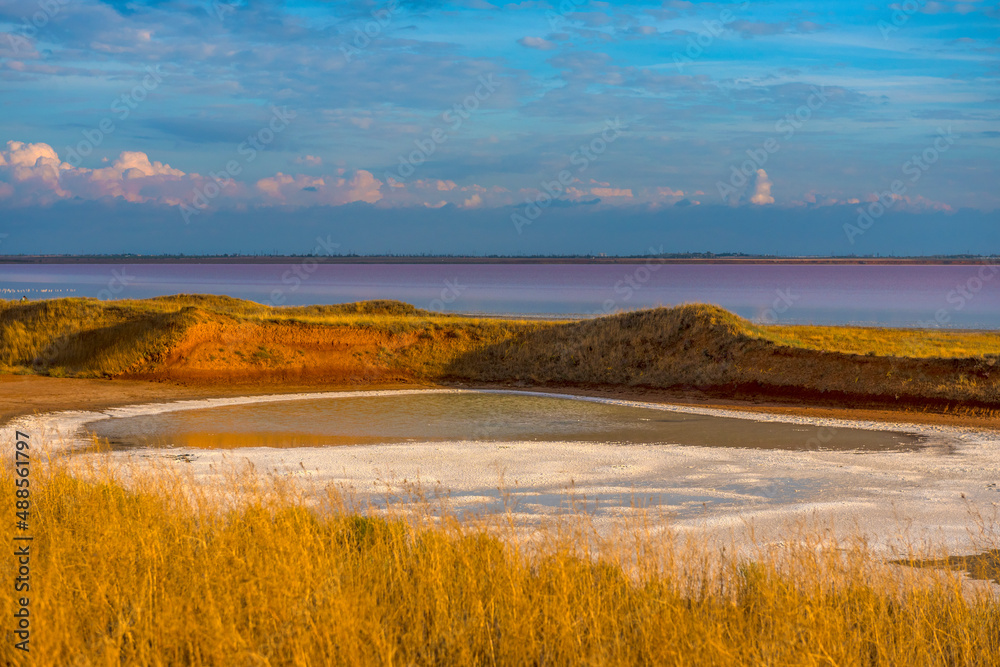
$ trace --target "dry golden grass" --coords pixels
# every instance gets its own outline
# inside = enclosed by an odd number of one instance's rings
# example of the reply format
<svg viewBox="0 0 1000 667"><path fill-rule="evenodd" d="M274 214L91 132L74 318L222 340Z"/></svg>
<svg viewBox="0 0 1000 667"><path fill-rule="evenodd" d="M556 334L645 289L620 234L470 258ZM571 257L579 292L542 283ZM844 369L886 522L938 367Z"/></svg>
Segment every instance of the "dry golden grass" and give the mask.
<svg viewBox="0 0 1000 667"><path fill-rule="evenodd" d="M685 542L641 523L613 536L598 536L582 521L566 520L540 529L529 543L505 523L385 518L349 513L332 493L324 508L308 509L293 489L243 473L212 493L194 490L183 477L166 469L114 468L102 461L87 472L58 459L46 464L32 468L31 657L35 665L320 665L332 664L521 665L994 665L1000 652L1000 608L995 597L968 594L955 574L933 575L883 565L859 543L835 549L808 542L739 559ZM0 559L0 603L9 622L13 609L13 531L4 531L5 556ZM4 513L13 517L14 477L7 463L0 474ZM27 664L7 639L0 648L3 664Z"/></svg>
<svg viewBox="0 0 1000 667"><path fill-rule="evenodd" d="M918 330L885 328L801 326L754 327L757 335L779 344L806 349L840 352L851 354L921 358L956 358L992 356L1000 355L1000 334L993 332L930 330Z"/></svg>

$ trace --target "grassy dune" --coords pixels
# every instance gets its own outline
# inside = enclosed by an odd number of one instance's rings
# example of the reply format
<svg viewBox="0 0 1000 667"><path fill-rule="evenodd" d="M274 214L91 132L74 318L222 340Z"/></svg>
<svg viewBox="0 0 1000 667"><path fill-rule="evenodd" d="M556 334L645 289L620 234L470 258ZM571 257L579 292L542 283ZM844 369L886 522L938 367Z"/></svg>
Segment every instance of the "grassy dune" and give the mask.
<svg viewBox="0 0 1000 667"><path fill-rule="evenodd" d="M995 597L965 593L958 575L889 567L857 544L829 545L807 532L781 547L738 558L652 530L639 522L615 538L600 538L583 517L567 518L539 529L527 543L501 521L481 523L414 517L405 520L347 513L335 495L321 509L308 509L289 487L248 474L236 475L217 494L194 493L179 474L145 468L113 469L102 463L86 472L55 459L32 470L31 659L36 665L317 665L321 664L532 665L992 665L1000 653L1000 606ZM14 475L5 461L0 474L4 511L13 517ZM7 640L0 645L2 664L28 664ZM0 586L0 604L9 620L15 608L12 586ZM0 577L12 582L14 558L0 558ZM13 531L4 531L4 551L14 553ZM239 497L245 501L234 508L226 499Z"/></svg>
<svg viewBox="0 0 1000 667"><path fill-rule="evenodd" d="M867 350L864 355L812 348L808 337L799 337L799 327L757 327L720 308L708 306L684 306L676 308L640 311L537 330L479 349L458 358L448 371L457 376L492 382L519 380L540 384L565 383L583 386L591 385L636 387L693 388L724 395L793 397L828 402L867 400L910 407L953 404L1000 407L1000 373L995 372L999 358L996 354L959 358L906 356L902 351L923 343L924 331L865 329L867 339L898 354L886 355ZM850 338L854 330L826 327L830 339ZM969 348L963 334L955 334L956 347ZM994 346L1000 344L1000 334L975 334L990 338ZM864 351L863 337L856 337L856 347Z"/></svg>
<svg viewBox="0 0 1000 667"><path fill-rule="evenodd" d="M393 381L463 381L557 385L697 389L721 395L768 395L812 400L869 401L912 407L961 405L989 409L1000 408L1000 376L995 372L1000 355L1000 333L838 327L758 326L714 306L694 305L632 312L572 323L467 318L429 313L398 302L379 301L331 306L273 308L230 298L198 295L103 303L92 299L64 299L30 303L0 302L0 371L88 377L125 377L192 382L345 384Z"/></svg>

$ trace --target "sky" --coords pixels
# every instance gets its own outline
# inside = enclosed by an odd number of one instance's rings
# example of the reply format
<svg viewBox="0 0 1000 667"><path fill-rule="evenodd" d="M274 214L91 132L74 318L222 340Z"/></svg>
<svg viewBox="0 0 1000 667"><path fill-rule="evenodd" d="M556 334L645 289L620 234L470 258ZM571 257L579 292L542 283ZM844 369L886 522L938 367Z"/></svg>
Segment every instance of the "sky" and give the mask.
<svg viewBox="0 0 1000 667"><path fill-rule="evenodd" d="M643 254L657 252L732 252L821 255L1000 253L1000 3L993 0L907 0L901 3L805 1L667 2L350 0L340 2L0 0L0 253L312 253L318 244L327 252L415 254Z"/></svg>

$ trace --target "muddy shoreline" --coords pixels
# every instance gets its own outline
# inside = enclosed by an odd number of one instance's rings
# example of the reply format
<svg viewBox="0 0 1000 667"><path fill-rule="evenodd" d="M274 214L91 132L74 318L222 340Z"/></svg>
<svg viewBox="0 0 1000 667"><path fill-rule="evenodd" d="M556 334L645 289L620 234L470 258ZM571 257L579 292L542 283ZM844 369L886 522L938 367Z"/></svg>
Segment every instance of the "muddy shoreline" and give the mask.
<svg viewBox="0 0 1000 667"><path fill-rule="evenodd" d="M173 382L63 378L28 375L0 375L0 425L14 417L63 410L96 410L133 404L211 398L325 391L343 391L428 388L466 388L534 390L538 391L713 408L724 408L802 416L996 429L1000 427L1000 417L971 414L957 414L926 409L889 409L880 405L837 404L834 398L829 405L818 405L812 401L781 400L768 397L726 397L693 390L673 390L604 386L547 385L541 386L500 383L412 383L404 382L325 384L270 383L256 384L192 384Z"/></svg>

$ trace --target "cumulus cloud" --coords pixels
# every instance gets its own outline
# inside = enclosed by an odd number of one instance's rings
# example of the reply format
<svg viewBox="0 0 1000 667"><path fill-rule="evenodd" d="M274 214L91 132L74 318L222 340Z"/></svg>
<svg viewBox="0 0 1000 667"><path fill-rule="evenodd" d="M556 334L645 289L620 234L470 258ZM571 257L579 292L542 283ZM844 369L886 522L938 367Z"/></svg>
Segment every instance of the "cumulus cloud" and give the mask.
<svg viewBox="0 0 1000 667"><path fill-rule="evenodd" d="M180 181L200 178L195 174L189 175L164 163L151 161L145 153L132 151L122 152L111 166L99 169L90 169L74 166L61 160L55 150L49 144L9 141L4 149L0 149L0 181L6 182L7 197L22 205L47 204L57 200L70 198L97 199L104 197L120 197L133 202L160 201L173 204L183 188L176 187Z"/></svg>
<svg viewBox="0 0 1000 667"><path fill-rule="evenodd" d="M361 201L376 204L382 197L381 182L368 171L359 170L349 174L340 169L336 175L315 176L278 174L260 179L253 190L233 179L215 180L174 168L168 164L150 159L145 152L123 151L109 166L97 169L78 167L62 161L49 144L9 141L0 152L0 198L20 206L45 205L64 199L85 199L119 198L136 203L152 203L203 208L210 202L222 205L248 201L269 204L310 205L320 204L337 205ZM319 166L321 159L306 155L305 164Z"/></svg>
<svg viewBox="0 0 1000 667"><path fill-rule="evenodd" d="M8 141L5 149L0 149L0 180L6 181L5 198L23 201L35 193L39 194L43 203L70 196L61 184L61 172L72 167L60 161L56 152L47 144L41 143L35 144L16 141Z"/></svg>
<svg viewBox="0 0 1000 667"><path fill-rule="evenodd" d="M41 160L50 160L59 161L57 153L47 144L42 143L34 144L15 141L8 141L5 149L0 149L0 166L25 167L33 167Z"/></svg>
<svg viewBox="0 0 1000 667"><path fill-rule="evenodd" d="M120 197L133 202L157 201L171 204L176 203L193 181L201 178L196 174L189 175L164 163L153 161L143 152L125 151L108 167L93 170L77 167L63 170L61 180L75 196L86 198Z"/></svg>
<svg viewBox="0 0 1000 667"><path fill-rule="evenodd" d="M758 205L773 204L775 200L771 194L772 182L764 169L759 169L756 173L751 186L752 193L749 199L750 203Z"/></svg>
<svg viewBox="0 0 1000 667"><path fill-rule="evenodd" d="M359 169L348 178L337 176L326 176L314 177L301 174L293 176L281 173L258 180L256 184L257 191L262 194L269 203L296 205L340 205L356 202L365 202L373 204L382 199L381 186L384 184L367 171Z"/></svg>

